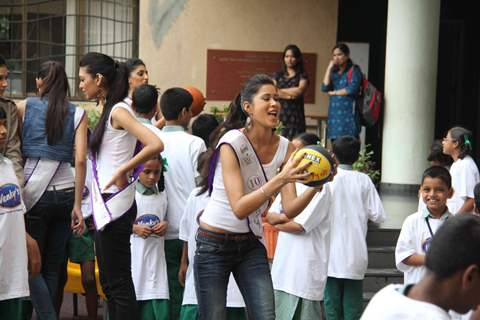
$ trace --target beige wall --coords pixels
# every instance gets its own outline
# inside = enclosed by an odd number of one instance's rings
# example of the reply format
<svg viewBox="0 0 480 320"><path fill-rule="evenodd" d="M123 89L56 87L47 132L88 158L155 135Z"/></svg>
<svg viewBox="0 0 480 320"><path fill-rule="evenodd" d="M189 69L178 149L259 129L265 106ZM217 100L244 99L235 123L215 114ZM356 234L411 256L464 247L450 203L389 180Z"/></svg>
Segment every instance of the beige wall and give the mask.
<svg viewBox="0 0 480 320"><path fill-rule="evenodd" d="M338 0L332 0L149 0L140 0L139 57L145 61L149 70L151 82L164 89L174 86L193 85L205 92L206 86L206 54L208 49L267 51L282 51L287 44L292 43L298 45L303 52L317 53L316 97L315 104L306 105L306 112L321 115L326 115L328 99L319 89L326 67L331 56L330 52L336 41ZM209 105L229 104L225 101L208 101Z"/></svg>

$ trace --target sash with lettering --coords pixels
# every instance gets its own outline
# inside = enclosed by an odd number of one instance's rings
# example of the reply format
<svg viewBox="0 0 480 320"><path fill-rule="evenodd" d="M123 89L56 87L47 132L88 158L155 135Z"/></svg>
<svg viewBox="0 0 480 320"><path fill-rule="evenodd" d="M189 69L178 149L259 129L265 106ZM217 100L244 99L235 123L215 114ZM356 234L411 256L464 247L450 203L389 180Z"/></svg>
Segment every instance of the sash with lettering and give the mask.
<svg viewBox="0 0 480 320"><path fill-rule="evenodd" d="M248 194L258 189L268 181L268 180L257 154L247 136L241 130L230 130L221 138L218 144L212 161L210 164L209 180L210 192L211 193L213 185L213 179L216 166L219 156L219 152L221 145L226 144L230 145L235 152L239 163L244 185L245 191ZM263 232L262 217L266 212L270 202L267 200L257 209L247 217L248 224L250 231L260 238L263 237Z"/></svg>
<svg viewBox="0 0 480 320"><path fill-rule="evenodd" d="M97 230L102 230L109 223L123 216L133 205L135 197L135 182L139 176L143 169L143 165L136 167L133 171L126 186L115 193L111 194L107 199L103 199L99 183L97 168L97 155L93 152L89 154L92 161L92 171L91 200L94 221ZM138 140L132 158L142 149L142 145Z"/></svg>
<svg viewBox="0 0 480 320"><path fill-rule="evenodd" d="M21 190L18 181L17 177L14 171L12 162L8 159L0 154L0 215L10 213L21 212L25 212L25 207L22 201L21 194Z"/></svg>

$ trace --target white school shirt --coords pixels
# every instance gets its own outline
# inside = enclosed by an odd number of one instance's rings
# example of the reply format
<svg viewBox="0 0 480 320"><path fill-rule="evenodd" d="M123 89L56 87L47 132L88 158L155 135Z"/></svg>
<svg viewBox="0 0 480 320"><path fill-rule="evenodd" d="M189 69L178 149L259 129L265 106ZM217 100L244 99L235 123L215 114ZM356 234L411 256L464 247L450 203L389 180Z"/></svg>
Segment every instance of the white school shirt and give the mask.
<svg viewBox="0 0 480 320"><path fill-rule="evenodd" d="M21 189L11 161L0 154L0 301L29 296L28 273L28 263L26 243L26 234L24 220L25 207L21 198Z"/></svg>
<svg viewBox="0 0 480 320"><path fill-rule="evenodd" d="M151 235L145 239L132 233L131 238L131 253L132 275L137 300L164 299L169 299L169 292L164 245L164 238L157 235ZM137 215L134 224L144 224L152 226L165 219L167 204L167 196L165 192L161 192L153 195L144 195L136 190L135 197L137 208Z"/></svg>
<svg viewBox="0 0 480 320"><path fill-rule="evenodd" d="M332 197L330 220L331 232L329 265L328 270L328 276L338 278L360 280L364 278L368 263L368 254L366 241L366 237L368 226L368 220L378 223L383 222L386 218L386 214L377 191L369 176L363 173L351 170L351 166L340 165L334 178L330 184Z"/></svg>
<svg viewBox="0 0 480 320"><path fill-rule="evenodd" d="M113 106L106 124L105 132L102 141L97 158L97 171L100 189L102 192L115 193L119 191L118 187L114 184L106 190L103 190L105 185L112 177L119 167L130 160L134 153L135 147L137 142L137 138L124 129L115 129L111 123L111 116L114 110L118 108L123 108L130 112L133 117L136 118L134 113L131 108L131 99L127 97L122 101Z"/></svg>
<svg viewBox="0 0 480 320"><path fill-rule="evenodd" d="M395 251L395 260L397 268L404 273L404 284L414 284L419 282L423 277L426 271L425 266L409 266L402 262L405 259L413 254L418 254L425 255L425 245L426 241L431 241L432 235L431 235L425 218L430 215L426 209L421 212L417 212L408 216L404 221L397 243ZM447 211L440 219L436 219L429 217L428 220L433 233L434 234L444 221L451 215Z"/></svg>
<svg viewBox="0 0 480 320"><path fill-rule="evenodd" d="M459 159L451 165L450 172L452 179L452 187L454 191L453 197L447 200L447 205L451 214L456 214L462 206L467 198L474 198L474 194L473 191L476 184L480 182L480 178L479 171L473 159L468 155L462 159Z"/></svg>
<svg viewBox="0 0 480 320"><path fill-rule="evenodd" d="M187 200L184 212L181 219L179 231L179 235L180 239L188 243L188 259L189 263L187 271L182 305L198 305L195 289L194 276L193 274L194 259L196 248L196 240L195 238L198 227L197 216L205 207L210 198L208 195L208 191L200 195L197 195L201 188L196 188L191 193ZM227 307L245 307L244 301L234 278L231 273L229 280L227 291Z"/></svg>
<svg viewBox="0 0 480 320"><path fill-rule="evenodd" d="M160 137L164 144L164 150L161 155L166 159L165 188L168 198L167 219L169 222L166 239L179 239L178 233L180 220L184 210L186 201L191 192L196 186L195 181L199 175L197 169L198 158L200 154L206 150L204 141L200 138L187 133L182 126L166 126L162 129Z"/></svg>
<svg viewBox="0 0 480 320"><path fill-rule="evenodd" d="M306 232L296 234L285 232L279 232L272 268L272 280L274 289L279 290L304 299L319 301L323 300L323 295L327 277L330 235L330 212L329 208L332 196L329 183L324 185L323 190L315 195L307 206L293 221L301 225ZM275 200L270 211L279 213L283 211L281 205L281 196L279 195ZM305 192L309 187L299 183L295 183L298 194Z"/></svg>
<svg viewBox="0 0 480 320"><path fill-rule="evenodd" d="M360 320L376 320L380 319L385 320L447 320L451 319L448 313L443 309L436 305L429 303L412 299L404 295L403 292L404 286L396 284L391 284L379 291L372 299L366 308Z"/></svg>

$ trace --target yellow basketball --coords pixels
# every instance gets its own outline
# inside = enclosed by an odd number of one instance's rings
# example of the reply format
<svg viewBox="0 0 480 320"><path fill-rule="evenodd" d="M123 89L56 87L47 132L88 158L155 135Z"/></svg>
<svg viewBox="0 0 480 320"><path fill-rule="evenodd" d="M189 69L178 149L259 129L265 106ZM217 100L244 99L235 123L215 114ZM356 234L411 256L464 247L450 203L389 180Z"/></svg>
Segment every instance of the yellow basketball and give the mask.
<svg viewBox="0 0 480 320"><path fill-rule="evenodd" d="M299 167L311 161L311 165L307 167L306 171L311 173L308 180L305 184L309 186L319 186L329 181L329 179L333 173L334 169L335 161L327 150L319 145L310 145L302 148L294 155L297 160L300 156L302 159L299 164Z"/></svg>

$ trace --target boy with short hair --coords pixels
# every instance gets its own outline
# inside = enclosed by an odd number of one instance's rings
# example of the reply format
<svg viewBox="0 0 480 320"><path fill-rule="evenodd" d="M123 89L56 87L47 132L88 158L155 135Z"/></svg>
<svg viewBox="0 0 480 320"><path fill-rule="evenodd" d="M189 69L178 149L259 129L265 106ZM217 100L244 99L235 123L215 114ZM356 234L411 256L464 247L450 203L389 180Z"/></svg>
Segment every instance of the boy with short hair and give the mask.
<svg viewBox="0 0 480 320"><path fill-rule="evenodd" d="M192 134L201 138L202 138L206 146L209 147L209 143L210 143L209 139L210 135L219 125L217 118L212 114L206 114L206 113L198 116L192 123Z"/></svg>
<svg viewBox="0 0 480 320"><path fill-rule="evenodd" d="M361 319L366 320L375 319L433 319L438 320L451 319L447 311L454 311L462 314L474 308L480 304L480 217L472 215L460 215L450 217L437 231L426 254L425 264L426 272L422 280L418 284L402 285L390 285L381 290L372 298Z"/></svg>
<svg viewBox="0 0 480 320"><path fill-rule="evenodd" d="M330 184L332 197L330 209L330 230L330 251L327 278L324 300L327 319L358 319L362 313L363 305L363 280L368 266L368 255L366 239L368 220L379 224L387 217L377 191L370 177L365 174L352 169L353 163L358 159L360 148L360 141L352 136L343 136L336 139L333 144L333 153L339 163L336 176Z"/></svg>
<svg viewBox="0 0 480 320"><path fill-rule="evenodd" d="M183 243L179 238L179 225L187 199L194 188L196 179L200 175L197 171L197 164L199 155L206 150L203 140L186 132L189 123L192 116L191 109L193 98L189 92L182 88L170 88L163 93L160 100L161 111L166 121L166 125L162 130L160 137L165 146L162 154L166 160L165 184L168 201L167 216L169 223L166 236L165 249L170 295L170 319L178 319L182 302L183 289L178 280L179 269L182 255Z"/></svg>
<svg viewBox="0 0 480 320"><path fill-rule="evenodd" d="M9 71L4 57L0 55L0 108L4 110L6 114L6 129L8 133L6 143L0 147L0 154L3 155L12 161L17 177L21 186L23 186L24 175L23 166L23 161L20 147L21 145L19 133L19 122L17 108L13 101L4 97L5 92L8 86L8 79Z"/></svg>
<svg viewBox="0 0 480 320"><path fill-rule="evenodd" d="M439 166L434 166L425 170L423 174L420 189L420 195L426 205L425 208L407 217L404 222L397 243L395 253L395 257L397 268L404 273L404 283L407 284L417 283L423 276L425 272L425 254L428 250L431 242L437 229L451 216L447 206L447 200L452 197L453 192L450 173L446 168Z"/></svg>

